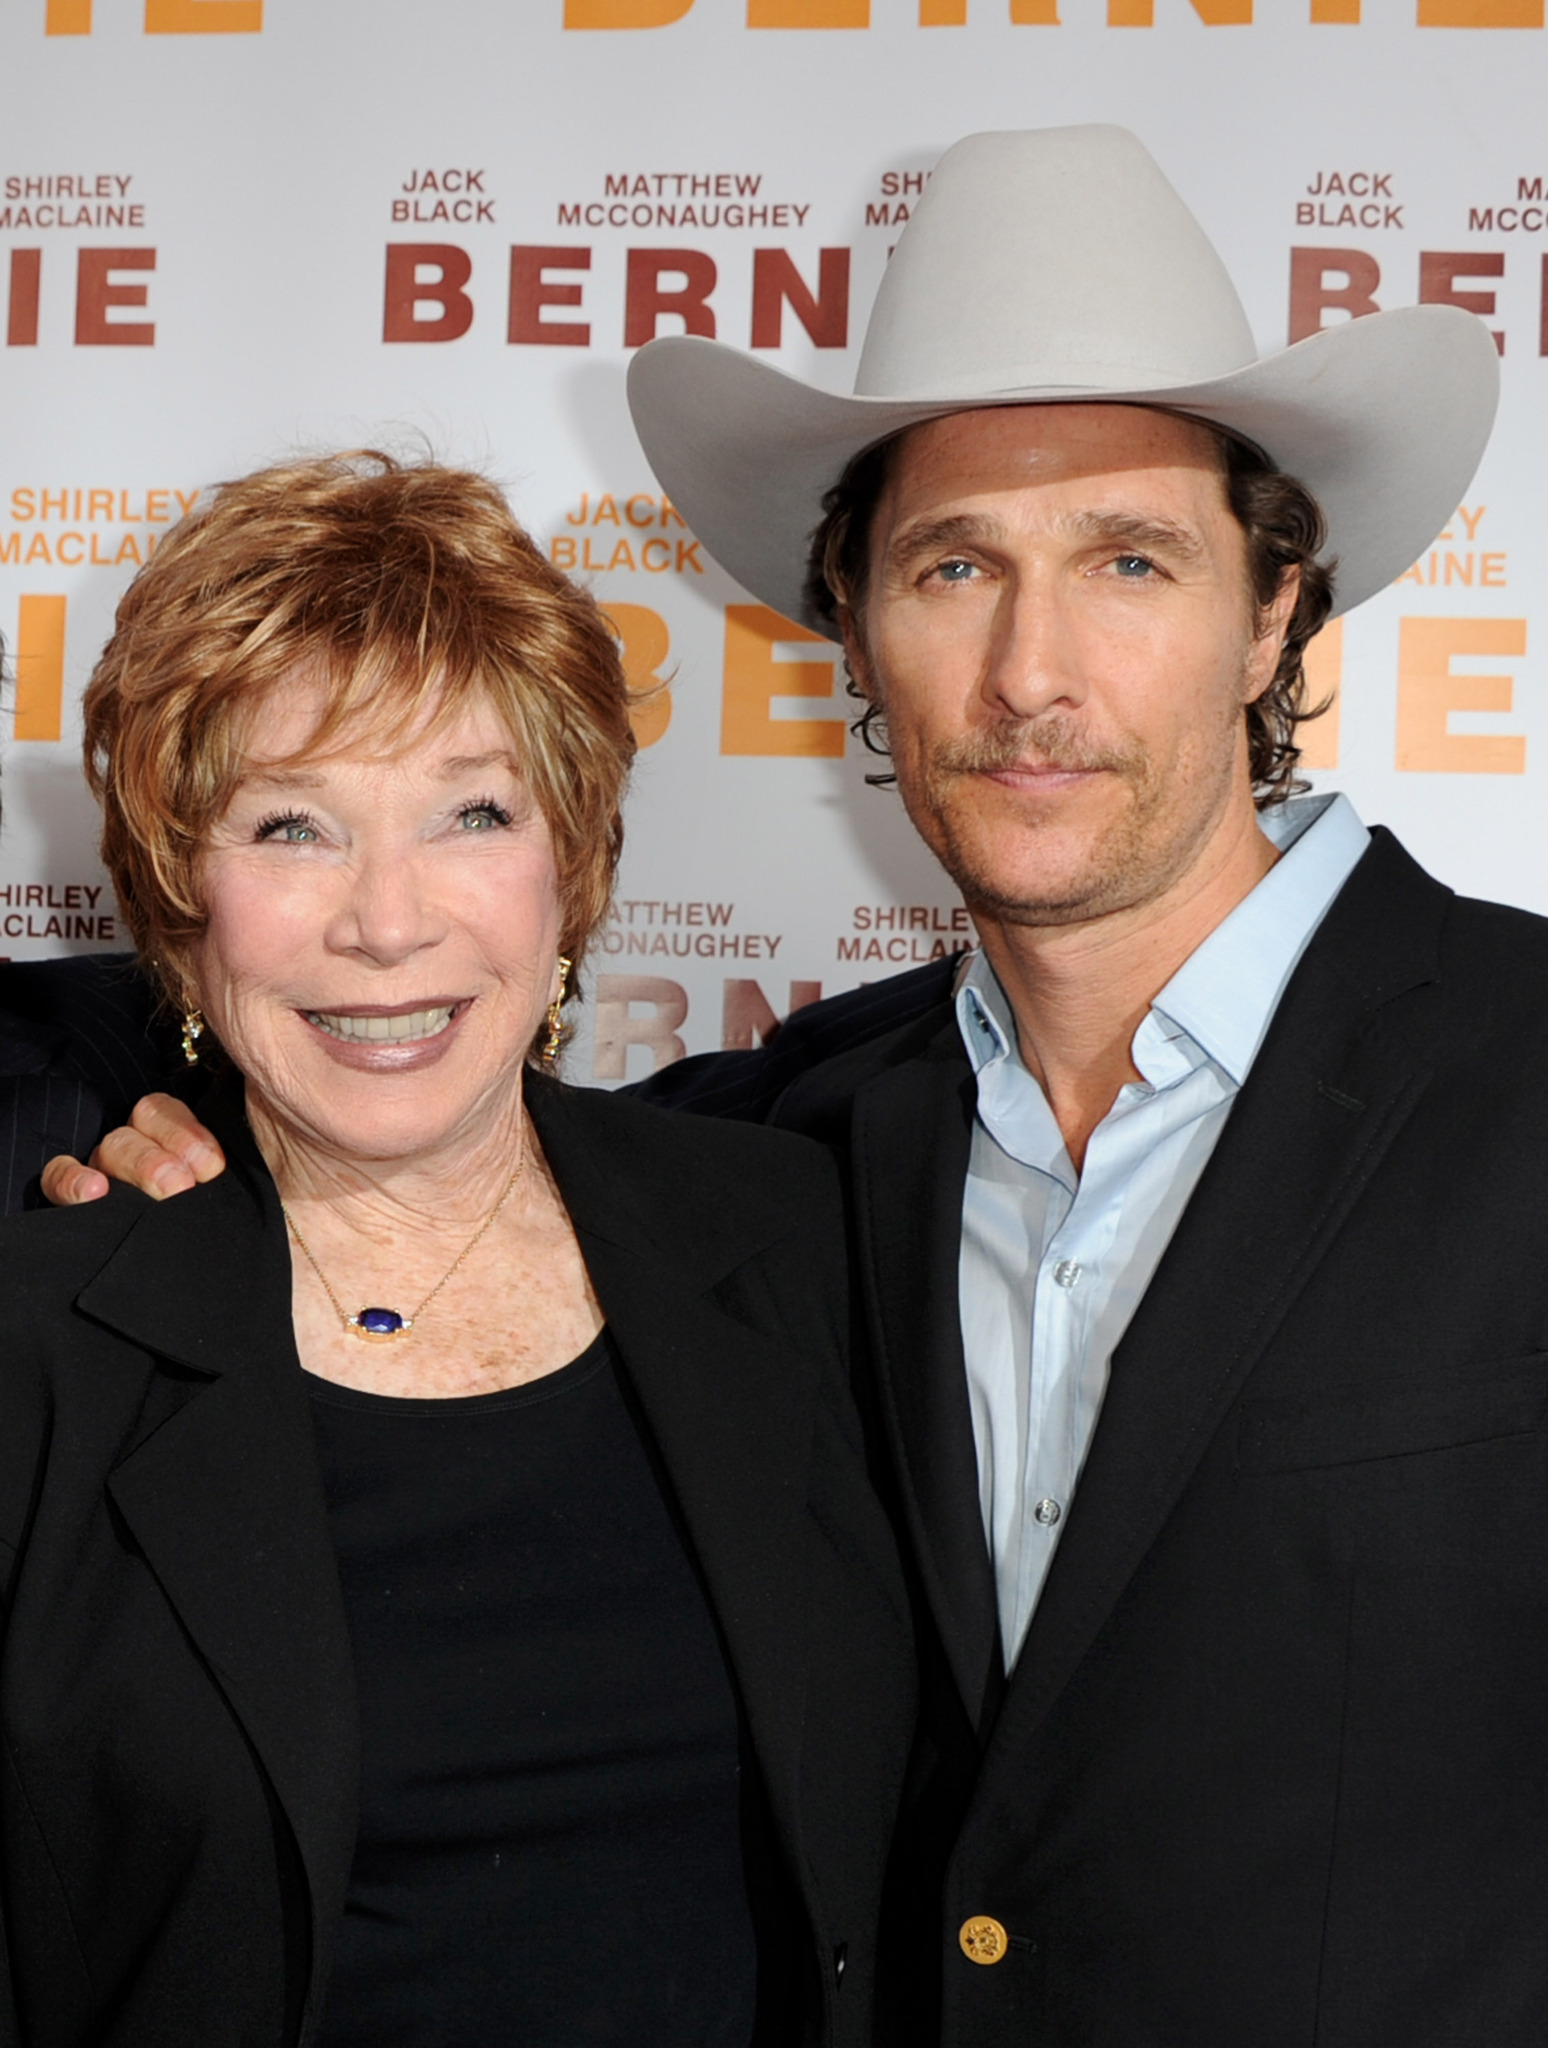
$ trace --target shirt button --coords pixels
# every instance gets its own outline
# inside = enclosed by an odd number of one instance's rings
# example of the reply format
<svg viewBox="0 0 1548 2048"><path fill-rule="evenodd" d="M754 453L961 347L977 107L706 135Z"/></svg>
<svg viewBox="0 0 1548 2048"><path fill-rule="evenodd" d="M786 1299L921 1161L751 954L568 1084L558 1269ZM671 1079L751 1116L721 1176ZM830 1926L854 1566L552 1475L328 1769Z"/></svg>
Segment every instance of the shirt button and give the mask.
<svg viewBox="0 0 1548 2048"><path fill-rule="evenodd" d="M959 1931L959 1944L967 1959L981 1965L993 1965L1003 1959L1008 1949L1008 1938L1004 1926L990 1916L977 1916L964 1922Z"/></svg>
<svg viewBox="0 0 1548 2048"><path fill-rule="evenodd" d="M1045 1527L1050 1527L1059 1521L1062 1511L1060 1504L1050 1497L1045 1497L1037 1502L1033 1512L1036 1522Z"/></svg>
<svg viewBox="0 0 1548 2048"><path fill-rule="evenodd" d="M1053 1269L1053 1277L1057 1285L1066 1290L1073 1289L1082 1276L1082 1268L1078 1262L1066 1259L1058 1262Z"/></svg>

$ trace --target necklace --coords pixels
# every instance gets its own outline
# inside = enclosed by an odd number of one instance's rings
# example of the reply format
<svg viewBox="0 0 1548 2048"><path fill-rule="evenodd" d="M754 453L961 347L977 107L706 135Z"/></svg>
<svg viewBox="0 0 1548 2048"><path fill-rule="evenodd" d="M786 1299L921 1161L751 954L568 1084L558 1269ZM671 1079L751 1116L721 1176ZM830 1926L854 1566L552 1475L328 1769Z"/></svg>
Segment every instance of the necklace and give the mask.
<svg viewBox="0 0 1548 2048"><path fill-rule="evenodd" d="M295 1220L282 1201L281 1207L289 1229L321 1284L345 1331L367 1342L388 1342L410 1334L423 1313L451 1280L490 1229L524 1173L527 1157L525 1144L518 1165L492 1209L448 1269L409 1316L385 1307L362 1307L353 1316L345 1310Z"/></svg>

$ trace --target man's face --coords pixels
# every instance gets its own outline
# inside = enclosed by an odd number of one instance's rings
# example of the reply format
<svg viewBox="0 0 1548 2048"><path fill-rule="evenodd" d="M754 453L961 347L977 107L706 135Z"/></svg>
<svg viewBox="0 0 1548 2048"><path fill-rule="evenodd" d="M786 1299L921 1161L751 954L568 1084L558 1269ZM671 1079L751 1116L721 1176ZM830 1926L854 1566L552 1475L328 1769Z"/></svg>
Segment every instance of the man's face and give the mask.
<svg viewBox="0 0 1548 2048"><path fill-rule="evenodd" d="M861 686L884 706L900 791L913 822L974 908L1013 925L1073 924L1145 905L1185 878L1226 823L1252 817L1244 707L1271 683L1295 587L1290 578L1262 632L1248 585L1245 535L1228 507L1216 444L1203 428L1174 416L1131 406L1058 404L970 411L919 426L904 437L873 521L865 621L848 636L851 665Z"/></svg>

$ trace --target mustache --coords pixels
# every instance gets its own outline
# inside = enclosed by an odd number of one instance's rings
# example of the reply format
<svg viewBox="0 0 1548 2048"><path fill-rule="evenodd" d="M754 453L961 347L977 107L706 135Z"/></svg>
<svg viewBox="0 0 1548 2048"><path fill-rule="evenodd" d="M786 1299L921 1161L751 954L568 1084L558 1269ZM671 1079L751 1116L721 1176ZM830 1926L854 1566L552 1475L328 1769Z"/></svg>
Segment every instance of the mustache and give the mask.
<svg viewBox="0 0 1548 2048"><path fill-rule="evenodd" d="M937 777L1037 768L1068 772L1111 772L1132 776L1141 763L1141 749L1099 744L1062 717L1021 720L1009 720L976 733L962 735L942 743L932 754L931 767Z"/></svg>

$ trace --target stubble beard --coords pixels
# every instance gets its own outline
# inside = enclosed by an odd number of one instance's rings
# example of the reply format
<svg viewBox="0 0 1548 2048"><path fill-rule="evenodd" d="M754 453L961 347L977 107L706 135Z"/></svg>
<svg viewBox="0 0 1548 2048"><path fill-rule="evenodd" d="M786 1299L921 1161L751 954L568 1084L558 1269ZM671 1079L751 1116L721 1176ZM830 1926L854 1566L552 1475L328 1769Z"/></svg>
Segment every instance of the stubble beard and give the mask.
<svg viewBox="0 0 1548 2048"><path fill-rule="evenodd" d="M1162 775L1141 742L1098 744L1060 713L1029 720L1013 720L939 744L921 759L899 750L895 759L900 792L913 823L959 889L969 910L1005 924L1029 927L1069 926L1124 912L1158 896L1188 868L1230 787L1230 745L1199 749L1192 795L1171 827L1167 822L1179 777ZM1024 855L1041 828L1033 816L1017 824L1003 818L986 830L982 821L991 788L977 778L1028 764L1109 775L1128 790L1128 799L1073 860L1041 873ZM1009 834L1014 835L1014 858L995 858ZM1009 792L994 792L1007 807L1015 801ZM1206 792L1201 781L1218 780L1218 790Z"/></svg>

